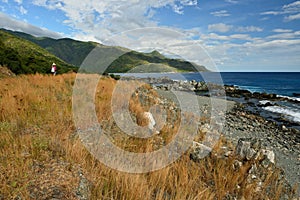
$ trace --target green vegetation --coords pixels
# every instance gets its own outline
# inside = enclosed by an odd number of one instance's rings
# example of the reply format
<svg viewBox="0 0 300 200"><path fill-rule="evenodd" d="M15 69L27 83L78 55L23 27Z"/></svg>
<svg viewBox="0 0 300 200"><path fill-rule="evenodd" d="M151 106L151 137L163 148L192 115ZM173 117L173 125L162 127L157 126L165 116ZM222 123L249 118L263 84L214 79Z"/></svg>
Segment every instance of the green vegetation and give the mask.
<svg viewBox="0 0 300 200"><path fill-rule="evenodd" d="M119 52L121 56L115 60L111 63L107 63L109 66L105 72L110 73L140 72L178 72L203 71L207 71L207 69L203 66L196 65L184 60L168 58L164 56L157 51L154 51L150 53L142 53L134 51L129 50L121 47L110 47L93 42L87 42L77 41L72 39L66 38L60 39L56 39L45 37L35 37L26 33L4 30L9 33L38 45L59 58L65 62L75 66L80 66L84 60L95 47L99 48L101 50L98 52L103 52L107 53L108 49L114 52ZM100 66L94 66L98 68L104 67L99 65ZM95 69L96 72L100 70ZM15 58L15 55L11 56Z"/></svg>
<svg viewBox="0 0 300 200"><path fill-rule="evenodd" d="M121 56L117 59L108 67L107 72L116 72L120 73L129 71L139 66L143 68L133 72L188 72L197 71L198 68L202 71L207 71L206 67L194 65L190 62L178 59L173 59L167 58L162 55L157 51L154 51L150 53L142 53L134 51L131 51Z"/></svg>
<svg viewBox="0 0 300 200"><path fill-rule="evenodd" d="M47 37L35 37L29 34L24 33L20 32L8 31L11 33L17 36L30 41L36 44L45 49L59 58L68 63L75 66L80 66L83 61L86 57L97 45L97 43L91 42L87 42L77 41L69 38L55 39Z"/></svg>
<svg viewBox="0 0 300 200"><path fill-rule="evenodd" d="M0 65L5 66L13 72L13 73L18 74L46 73L50 73L51 64L54 62L57 64L58 68L57 67L58 73L65 73L72 70L75 71L78 69L72 65L67 63L50 53L46 50L35 44L27 40L20 38L5 31L0 30Z"/></svg>

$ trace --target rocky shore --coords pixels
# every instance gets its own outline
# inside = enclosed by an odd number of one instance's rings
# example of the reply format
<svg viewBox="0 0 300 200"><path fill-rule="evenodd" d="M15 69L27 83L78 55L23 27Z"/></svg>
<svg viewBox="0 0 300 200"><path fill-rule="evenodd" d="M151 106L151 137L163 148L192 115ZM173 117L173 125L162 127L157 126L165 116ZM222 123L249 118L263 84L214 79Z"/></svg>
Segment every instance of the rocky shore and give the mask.
<svg viewBox="0 0 300 200"><path fill-rule="evenodd" d="M198 82L194 80L190 81L178 81L172 80L168 77L154 78L147 77L149 78L139 78L138 79L151 85L156 89L166 91L179 91L192 92L200 96L213 97L217 98L221 98L234 101L243 105L245 110L250 111L265 118L270 121L275 122L283 128L288 127L295 128L300 130L300 122L296 122L282 115L267 112L263 109L269 106L278 106L277 102L283 101L291 103L299 104L298 98L292 98L273 94L254 92L253 93L247 90L231 85L220 85L212 83L207 83L203 81ZM133 77L123 77L122 79L128 80L137 78Z"/></svg>
<svg viewBox="0 0 300 200"><path fill-rule="evenodd" d="M256 111L251 109L251 100L255 99L256 101L268 99L269 100L280 100L293 101L293 100L271 94L252 93L246 90L241 90L234 86L221 86L213 84L206 84L202 82L190 81L174 81L164 77L159 79L149 78L143 78L142 81L150 84L166 97L175 99L170 95L165 95L174 91L196 92L199 95L198 98L200 109L202 113L208 113L211 111L210 102L208 97L213 96L213 98L220 98L220 102L226 95L228 99L235 100L235 102L226 100L227 106L226 119L223 125L222 135L223 135L238 147L241 141L248 141L248 152L254 140L258 142L260 146L269 151L275 157L271 159L274 164L282 169L283 174L290 186L294 186L295 184L299 184L300 176L300 132L297 128L293 128L293 124L284 120L279 123L276 121L263 117ZM126 77L126 79L130 79L133 77ZM209 126L209 124L204 124L204 126ZM300 196L299 189L298 190L298 196Z"/></svg>
<svg viewBox="0 0 300 200"><path fill-rule="evenodd" d="M300 176L300 131L296 129L279 126L274 122L269 121L260 116L254 114L249 111L245 110L243 105L237 104L235 108L226 114L226 121L223 132L224 135L236 144L237 144L240 138L250 138L259 140L263 146L275 152L275 161L276 165L282 168L284 172L286 178L291 185L299 184ZM299 191L298 194L299 197Z"/></svg>

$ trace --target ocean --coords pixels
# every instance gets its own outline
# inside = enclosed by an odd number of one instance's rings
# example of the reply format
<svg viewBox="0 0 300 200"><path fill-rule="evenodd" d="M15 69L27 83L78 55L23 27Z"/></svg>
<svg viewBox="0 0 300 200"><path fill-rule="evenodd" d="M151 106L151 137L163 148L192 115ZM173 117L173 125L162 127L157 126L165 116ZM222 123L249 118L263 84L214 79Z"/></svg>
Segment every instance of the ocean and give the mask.
<svg viewBox="0 0 300 200"><path fill-rule="evenodd" d="M202 73L137 73L119 74L122 76L131 76L143 78L150 77L156 78L163 77L168 77L174 80L185 80L189 81L193 80L210 82L227 85L234 85L242 89L245 89L251 92L255 92L272 94L276 94L277 96L289 98L294 101L274 101L268 100L252 102L252 106L248 106L250 110L260 113L264 117L284 125L287 120L292 127L300 128L300 72L223 72L219 73L213 72L204 72ZM269 102L268 106L257 106L260 104L262 105L267 103Z"/></svg>

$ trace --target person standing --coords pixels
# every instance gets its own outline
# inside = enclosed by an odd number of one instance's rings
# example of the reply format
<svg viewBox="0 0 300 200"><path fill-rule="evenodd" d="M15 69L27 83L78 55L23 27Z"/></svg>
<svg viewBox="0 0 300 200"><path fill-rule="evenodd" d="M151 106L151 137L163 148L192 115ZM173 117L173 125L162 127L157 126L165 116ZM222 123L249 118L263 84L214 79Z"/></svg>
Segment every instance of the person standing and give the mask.
<svg viewBox="0 0 300 200"><path fill-rule="evenodd" d="M55 77L56 73L57 68L55 63L53 63L51 69L51 74L52 72Z"/></svg>

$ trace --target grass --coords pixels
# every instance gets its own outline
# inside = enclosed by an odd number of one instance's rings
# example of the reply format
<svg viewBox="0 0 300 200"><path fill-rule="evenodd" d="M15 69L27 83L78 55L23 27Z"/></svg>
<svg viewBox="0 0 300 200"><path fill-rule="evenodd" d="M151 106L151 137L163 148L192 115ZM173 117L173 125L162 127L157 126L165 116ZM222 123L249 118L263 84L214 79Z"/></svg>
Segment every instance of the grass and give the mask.
<svg viewBox="0 0 300 200"><path fill-rule="evenodd" d="M203 199L228 199L235 197L239 199L279 199L282 194L286 193L279 178L279 172L269 172L261 190L256 192L257 182L247 182L247 176L252 163L248 162L238 169L233 167L235 160L234 156L227 158L222 157L222 146L229 145L223 138L215 147L212 154L198 162L191 161L188 152L172 164L160 170L143 174L130 174L117 171L107 167L93 157L85 148L78 137L72 116L72 89L76 74L65 74L56 76L38 75L19 76L12 78L5 78L0 80L0 199L13 199L19 197L23 199L48 199L54 197L61 199L77 199L76 194L82 178L81 172L89 184L87 191L90 199L118 199L123 200L154 199L158 200L167 199L181 200L186 199L190 200ZM147 140L132 138L116 131L111 133L111 137L117 145L131 151L144 152L155 150L158 144L167 143L171 140L178 127L174 126L165 126L160 134ZM99 83L95 98L97 115L104 129L111 129L114 123L109 105L116 81L110 78L102 78ZM138 94L130 99L130 109L133 116L137 116L137 122L144 127L147 123L142 117L141 113L148 110L151 106L157 103L154 98L145 104L141 103L141 98ZM144 86L142 90L148 92L150 97L158 95L148 86Z"/></svg>

